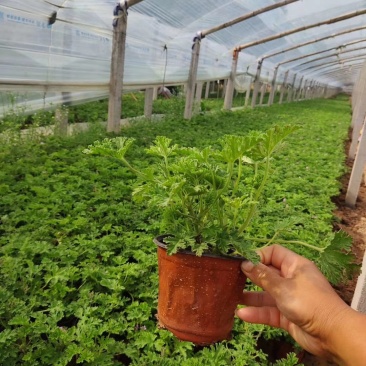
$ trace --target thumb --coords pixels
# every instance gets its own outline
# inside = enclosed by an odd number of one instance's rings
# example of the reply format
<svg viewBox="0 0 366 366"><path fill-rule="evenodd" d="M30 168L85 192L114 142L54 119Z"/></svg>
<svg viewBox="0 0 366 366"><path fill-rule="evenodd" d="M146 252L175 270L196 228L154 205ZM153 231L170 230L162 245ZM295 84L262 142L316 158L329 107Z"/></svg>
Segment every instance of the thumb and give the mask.
<svg viewBox="0 0 366 366"><path fill-rule="evenodd" d="M241 268L244 274L255 284L259 286L266 291L272 295L276 294L278 288L284 280L277 271L261 263L256 265L249 261L245 261L241 263Z"/></svg>

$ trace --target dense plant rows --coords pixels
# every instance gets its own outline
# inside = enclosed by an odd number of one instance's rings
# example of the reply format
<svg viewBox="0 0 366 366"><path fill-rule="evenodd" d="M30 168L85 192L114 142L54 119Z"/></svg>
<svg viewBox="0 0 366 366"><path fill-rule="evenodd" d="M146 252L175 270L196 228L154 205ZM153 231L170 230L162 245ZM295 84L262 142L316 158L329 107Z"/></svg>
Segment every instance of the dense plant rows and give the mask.
<svg viewBox="0 0 366 366"><path fill-rule="evenodd" d="M258 365L271 364L266 353L257 346L257 341L283 337L282 332L264 326L236 323L232 340L204 348L198 348L189 343L177 341L170 333L156 326L157 280L156 249L151 239L160 232L157 214L148 207L138 206L131 201L131 187L135 178L126 168L106 158L85 155L81 152L95 140L104 138L106 133L95 127L90 132L67 138L34 138L19 141L16 137L0 146L0 357L2 365L99 365ZM160 123L140 122L122 131L123 135L137 139L129 155L135 166L146 167L149 163L142 149L150 145L157 135L167 135L176 143L187 146L215 145L223 134L245 134L251 130L263 130L275 124L294 124L302 127L287 140L287 148L282 151L273 171L258 218L252 229L264 237L270 237L278 226L292 238L320 244L332 236L333 208L331 197L340 193L338 180L345 170L343 143L347 136L350 112L346 99L312 101L232 112L215 112L198 116L189 122L179 117L181 113L170 114ZM170 100L155 106L155 111L172 110L183 106L182 101ZM340 278L340 271L325 263L318 263L333 282ZM290 354L287 360L277 361L276 366L298 365L296 355ZM315 260L314 253L301 249L303 253Z"/></svg>

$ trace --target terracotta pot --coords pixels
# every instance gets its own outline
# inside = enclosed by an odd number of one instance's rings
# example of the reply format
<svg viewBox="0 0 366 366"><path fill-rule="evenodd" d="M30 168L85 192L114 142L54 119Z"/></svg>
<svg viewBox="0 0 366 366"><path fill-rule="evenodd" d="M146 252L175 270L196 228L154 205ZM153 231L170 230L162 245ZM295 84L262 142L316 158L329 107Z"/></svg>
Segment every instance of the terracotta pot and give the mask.
<svg viewBox="0 0 366 366"><path fill-rule="evenodd" d="M185 251L171 255L167 255L166 245L162 243L164 236L153 239L158 246L159 291L158 306L158 317L160 325L170 331L180 340L189 341L199 345L208 345L220 341L230 339L234 321L235 309L241 300L246 278L240 269L240 265L244 258L240 257L222 257L211 255L204 255L199 257L190 252Z"/></svg>

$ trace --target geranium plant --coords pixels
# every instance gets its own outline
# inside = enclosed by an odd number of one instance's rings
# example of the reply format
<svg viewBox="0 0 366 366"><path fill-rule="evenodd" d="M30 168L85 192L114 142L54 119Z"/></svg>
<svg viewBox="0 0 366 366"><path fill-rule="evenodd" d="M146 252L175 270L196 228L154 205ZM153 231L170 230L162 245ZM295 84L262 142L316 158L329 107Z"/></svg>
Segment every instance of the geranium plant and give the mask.
<svg viewBox="0 0 366 366"><path fill-rule="evenodd" d="M278 150L282 148L286 137L298 128L287 125L274 127L264 132L253 131L244 136L234 135L224 135L219 142L220 148L208 146L202 149L183 147L173 144L169 138L162 136L157 137L153 145L145 151L157 159L155 163L143 170L138 170L129 163L126 154L135 139L122 137L97 141L83 152L87 154L95 154L115 158L128 168L138 177L133 194L135 200L157 208L161 214L161 232L168 235L163 241L168 244L168 253L173 254L180 250L190 250L199 256L205 253L222 254L239 254L254 261L258 260L255 250L259 245L269 245L274 242L297 244L305 246L319 252L322 257L323 266L329 269L347 267L351 262L349 238L342 232L337 233L326 248L299 241L281 240L279 230L271 238L254 238L249 235L251 225L261 203L261 198L271 174L271 163Z"/></svg>

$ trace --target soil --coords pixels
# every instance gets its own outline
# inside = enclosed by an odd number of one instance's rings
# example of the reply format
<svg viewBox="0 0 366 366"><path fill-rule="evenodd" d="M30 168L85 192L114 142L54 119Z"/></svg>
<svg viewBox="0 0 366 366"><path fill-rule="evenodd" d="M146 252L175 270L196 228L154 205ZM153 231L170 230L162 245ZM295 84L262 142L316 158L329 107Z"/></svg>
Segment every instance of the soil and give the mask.
<svg viewBox="0 0 366 366"><path fill-rule="evenodd" d="M347 164L349 172L342 177L342 187L341 194L333 200L337 206L337 208L334 213L338 220L334 227L337 230L341 229L347 232L353 239L353 245L352 249L357 259L357 263L362 264L363 257L366 247L366 183L364 179L362 182L355 208L353 209L346 206L345 201L350 175L352 168L353 161L349 160ZM358 275L356 274L353 279L345 283L335 287L336 290L341 297L349 304L351 304L357 281ZM330 366L335 364L324 361L304 352L302 363L306 366ZM348 151L349 143L347 143L345 147L346 151Z"/></svg>

